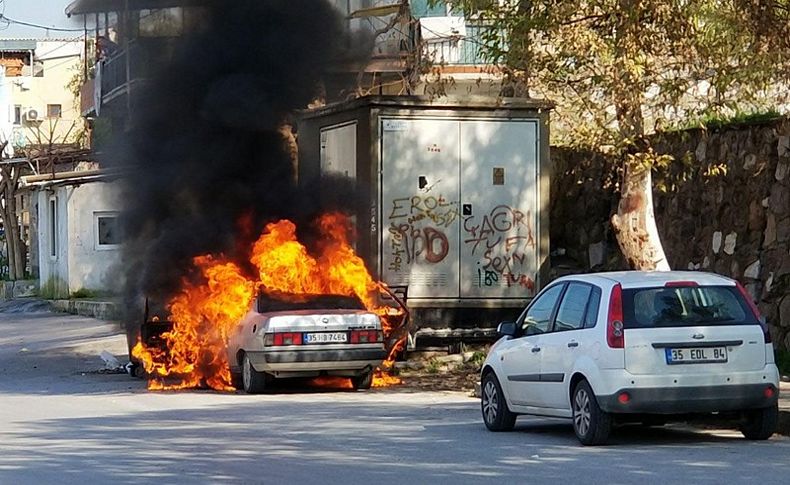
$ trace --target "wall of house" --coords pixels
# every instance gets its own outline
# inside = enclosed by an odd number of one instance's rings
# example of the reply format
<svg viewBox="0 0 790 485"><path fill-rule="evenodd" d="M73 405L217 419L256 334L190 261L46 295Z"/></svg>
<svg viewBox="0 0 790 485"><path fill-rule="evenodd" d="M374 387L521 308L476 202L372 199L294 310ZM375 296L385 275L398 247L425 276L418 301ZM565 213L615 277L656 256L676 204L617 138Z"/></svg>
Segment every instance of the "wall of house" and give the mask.
<svg viewBox="0 0 790 485"><path fill-rule="evenodd" d="M46 298L65 297L69 296L68 277L68 213L67 209L68 195L63 188L51 190L37 190L33 198L35 202L39 227L37 232L39 265L40 294ZM50 204L51 199L55 201L55 224L56 228L54 242L52 237L53 219Z"/></svg>
<svg viewBox="0 0 790 485"><path fill-rule="evenodd" d="M9 138L14 146L20 147L30 143L60 143L73 142L81 130L84 122L79 111L79 99L67 86L78 71L82 62L83 42L78 41L38 41L34 56L38 62L32 72L42 74L32 76L29 67L24 68L23 75L9 79L12 87L8 105L0 108L9 111L9 118L13 120L14 106L20 106L22 110L35 109L38 113L40 121L29 121L23 118L19 124L15 124ZM60 105L61 109L60 117L48 117L47 105Z"/></svg>
<svg viewBox="0 0 790 485"><path fill-rule="evenodd" d="M715 131L689 130L655 137L652 144L659 152L672 154L676 160L666 169L654 171L654 198L656 219L664 248L672 269L712 271L741 281L752 294L769 322L776 347L790 349L790 118L756 125L734 126ZM555 274L589 270L622 269L626 267L612 233L609 218L617 206L619 176L617 162L595 153L553 149L552 156L555 177L552 182L551 224L552 266Z"/></svg>
<svg viewBox="0 0 790 485"><path fill-rule="evenodd" d="M120 245L100 245L97 216L115 216L121 209L119 185L113 182L92 182L79 185L60 186L50 191L42 190L37 191L38 216L39 269L42 295L49 297L65 297L78 290L89 290L99 292L116 292L121 285L118 279L121 254ZM57 198L57 227L56 256L52 256L52 230L50 203L51 196Z"/></svg>
<svg viewBox="0 0 790 485"><path fill-rule="evenodd" d="M120 263L121 253L120 245L105 246L99 245L99 229L96 216L117 216L121 208L119 184L111 182L94 182L87 184L65 188L70 191L68 213L69 223L68 262L69 260L68 284L71 292L83 289L98 291L118 291L120 282L119 278L121 273L118 269Z"/></svg>

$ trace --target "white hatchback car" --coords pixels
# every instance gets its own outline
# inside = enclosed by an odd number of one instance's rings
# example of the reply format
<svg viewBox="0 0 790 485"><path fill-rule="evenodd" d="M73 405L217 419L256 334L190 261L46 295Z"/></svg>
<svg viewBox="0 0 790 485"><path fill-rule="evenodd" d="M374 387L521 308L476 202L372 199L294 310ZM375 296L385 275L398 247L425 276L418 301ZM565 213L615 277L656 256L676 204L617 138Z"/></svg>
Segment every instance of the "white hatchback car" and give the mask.
<svg viewBox="0 0 790 485"><path fill-rule="evenodd" d="M501 323L498 330L502 338L493 345L481 371L482 413L486 427L493 431L512 430L518 414L571 418L577 438L586 446L606 442L613 423L620 421L662 425L670 416L717 412L738 419L745 438L768 439L776 429L778 416L779 375L767 326L745 289L733 279L702 272L645 272L631 271L567 276L554 281L538 294L515 322Z"/></svg>

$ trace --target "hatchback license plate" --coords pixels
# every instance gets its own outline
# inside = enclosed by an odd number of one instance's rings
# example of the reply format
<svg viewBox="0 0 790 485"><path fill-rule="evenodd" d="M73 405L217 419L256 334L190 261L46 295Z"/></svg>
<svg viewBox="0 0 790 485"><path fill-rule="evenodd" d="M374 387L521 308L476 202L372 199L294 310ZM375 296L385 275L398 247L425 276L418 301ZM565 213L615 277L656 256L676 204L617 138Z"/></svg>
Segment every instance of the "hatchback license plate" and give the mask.
<svg viewBox="0 0 790 485"><path fill-rule="evenodd" d="M342 343L347 342L348 337L346 332L336 332L334 333L305 333L303 337L303 344L326 343Z"/></svg>
<svg viewBox="0 0 790 485"><path fill-rule="evenodd" d="M681 364L710 363L722 363L727 362L728 356L726 347L701 347L697 348L665 348L666 363L670 365Z"/></svg>

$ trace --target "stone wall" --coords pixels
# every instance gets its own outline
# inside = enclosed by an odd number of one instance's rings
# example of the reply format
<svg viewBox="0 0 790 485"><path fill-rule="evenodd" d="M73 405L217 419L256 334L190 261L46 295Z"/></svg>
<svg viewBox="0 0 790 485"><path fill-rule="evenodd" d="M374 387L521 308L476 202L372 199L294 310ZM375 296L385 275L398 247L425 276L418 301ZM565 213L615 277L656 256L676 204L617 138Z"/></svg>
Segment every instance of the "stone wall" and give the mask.
<svg viewBox="0 0 790 485"><path fill-rule="evenodd" d="M10 300L20 298L36 297L38 293L38 280L18 280L16 281L3 281L0 287L0 300Z"/></svg>
<svg viewBox="0 0 790 485"><path fill-rule="evenodd" d="M654 200L657 223L666 254L673 269L693 269L710 271L739 279L756 298L762 312L768 319L776 347L790 349L790 119L765 123L728 127L716 131L690 130L661 135L653 140L658 153L671 153L676 160L666 169L654 171ZM556 274L575 271L625 269L625 264L612 233L608 218L616 209L619 186L619 170L616 162L600 154L554 149L552 155L554 170L551 211L552 265Z"/></svg>

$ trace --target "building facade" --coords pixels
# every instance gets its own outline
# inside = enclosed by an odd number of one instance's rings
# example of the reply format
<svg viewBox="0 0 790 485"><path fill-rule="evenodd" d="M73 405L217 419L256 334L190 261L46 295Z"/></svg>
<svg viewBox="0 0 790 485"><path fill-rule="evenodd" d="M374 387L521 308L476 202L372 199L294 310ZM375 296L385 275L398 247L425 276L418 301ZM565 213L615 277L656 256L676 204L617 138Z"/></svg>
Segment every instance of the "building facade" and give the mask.
<svg viewBox="0 0 790 485"><path fill-rule="evenodd" d="M30 145L59 145L79 142L84 133L84 121L79 110L79 98L75 88L69 86L76 84L75 77L83 65L84 42L80 39L74 40L28 40L0 39L0 128L0 136L9 142L5 156L18 156Z"/></svg>
<svg viewBox="0 0 790 485"><path fill-rule="evenodd" d="M118 217L121 210L120 187L114 175L102 170L82 170L53 174L27 176L23 181L23 185L29 192L32 204L35 208L33 226L37 229L33 236L36 240L38 269L41 295L50 298L67 298L76 292L101 293L117 293L122 283L119 279L123 272L118 269L121 259L121 234Z"/></svg>
<svg viewBox="0 0 790 485"><path fill-rule="evenodd" d="M465 18L444 1L432 6L427 0L328 0L338 11L351 31L365 31L375 36L368 62L363 66L352 64L337 66L335 78L326 81L337 86L326 86L329 96L325 102L347 99L350 93L344 90L350 85L356 85L356 95L499 95L501 90L501 76L498 69L486 62L481 49L486 26ZM166 64L178 37L201 27L205 14L202 0L139 0L132 2L113 0L75 0L66 10L67 15L83 17L89 37L97 46L96 63L82 88L82 114L113 130L122 129L128 119L135 91L141 88L159 65Z"/></svg>

